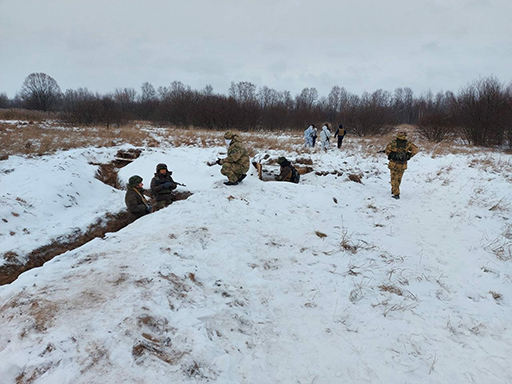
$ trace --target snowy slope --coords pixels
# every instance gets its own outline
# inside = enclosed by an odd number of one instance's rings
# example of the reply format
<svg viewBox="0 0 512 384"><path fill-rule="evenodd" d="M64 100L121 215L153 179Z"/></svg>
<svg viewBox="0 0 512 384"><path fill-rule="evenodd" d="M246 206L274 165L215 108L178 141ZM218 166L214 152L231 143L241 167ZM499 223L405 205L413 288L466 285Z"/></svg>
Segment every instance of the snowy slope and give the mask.
<svg viewBox="0 0 512 384"><path fill-rule="evenodd" d="M421 152L410 163L402 184L402 200L391 200L386 158L366 157L356 148L350 151L311 154L315 171L343 171L343 176L304 174L300 185L259 181L254 174L237 187L225 187L218 168L204 165L223 148L196 148L150 149L119 173L122 180L139 173L148 187L156 163L167 162L175 180L186 184L195 195L137 221L117 233L93 241L20 276L16 282L0 288L0 376L5 383L155 383L168 382L281 383L511 383L512 371L508 363L512 350L511 311L512 283L510 246L512 242L510 156L492 153L433 157ZM89 149L78 154L66 153L35 159L26 168L23 159L15 157L1 163L2 169L15 169L2 177L2 200L8 203L2 217L14 209L17 196L33 205L31 235L40 231L40 244L53 234L48 228L60 225L81 225L101 211L122 207L123 194L97 182L86 158L105 156L105 149ZM45 192L20 188L27 168L38 168L41 180L61 162L66 170L58 174L59 183ZM42 193L49 201L57 189L68 186L67 195L82 191L86 183L94 192L85 194L75 207L37 205ZM363 185L347 179L349 173L361 173ZM23 242L25 235L17 231L9 241ZM69 168L83 170L79 181Z"/></svg>

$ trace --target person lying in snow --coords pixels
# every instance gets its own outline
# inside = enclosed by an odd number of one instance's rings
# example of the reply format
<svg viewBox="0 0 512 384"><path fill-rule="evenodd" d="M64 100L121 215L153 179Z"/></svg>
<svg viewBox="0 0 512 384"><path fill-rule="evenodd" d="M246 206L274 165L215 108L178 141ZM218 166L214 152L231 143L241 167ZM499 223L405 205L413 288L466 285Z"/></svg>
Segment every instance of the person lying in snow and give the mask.
<svg viewBox="0 0 512 384"><path fill-rule="evenodd" d="M240 137L236 134L228 130L224 135L224 137L228 146L228 154L226 158L222 159L217 159L216 163L222 166L221 173L228 177L228 181L223 184L231 186L236 185L242 181L245 178L250 166L250 162L249 157Z"/></svg>
<svg viewBox="0 0 512 384"><path fill-rule="evenodd" d="M141 217L144 215L152 212L152 206L143 195L148 192L143 189L142 176L135 175L131 177L129 179L127 191L125 197L125 203L129 212L137 218Z"/></svg>
<svg viewBox="0 0 512 384"><path fill-rule="evenodd" d="M288 181L298 183L300 179L300 174L309 172L306 168L297 168L290 163L285 157L279 157L276 161L272 160L270 154L257 154L253 159L252 165L255 167L258 173L258 178L263 181ZM276 162L280 165L280 171L277 176L274 170L263 169L264 164L267 166L273 164Z"/></svg>
<svg viewBox="0 0 512 384"><path fill-rule="evenodd" d="M175 182L171 176L173 171L168 171L167 164L161 163L156 166L156 171L150 185L151 192L153 197L156 201L155 206L155 211L166 207L171 204L173 200L173 196L172 191L176 189L178 184Z"/></svg>
<svg viewBox="0 0 512 384"><path fill-rule="evenodd" d="M277 162L280 166L280 174L274 178L277 181L288 181L294 183L299 183L300 179L300 175L296 168L284 157L278 157Z"/></svg>

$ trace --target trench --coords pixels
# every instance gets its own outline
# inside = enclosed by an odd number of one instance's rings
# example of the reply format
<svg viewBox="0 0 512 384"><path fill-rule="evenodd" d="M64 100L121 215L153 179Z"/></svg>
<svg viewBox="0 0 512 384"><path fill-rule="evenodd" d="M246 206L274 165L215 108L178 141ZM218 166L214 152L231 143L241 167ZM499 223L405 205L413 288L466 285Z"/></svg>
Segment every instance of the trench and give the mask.
<svg viewBox="0 0 512 384"><path fill-rule="evenodd" d="M0 267L0 285L10 284L18 278L22 273L34 268L40 267L46 262L64 253L75 249L87 243L96 238L104 238L105 234L119 231L136 220L134 216L127 211L125 210L113 214L108 213L94 223L87 227L86 231L78 230L74 232L54 239L50 244L44 245L34 250L21 259L26 260L23 264L19 262L20 257L15 252L8 252L1 256L5 259L6 263ZM118 151L114 160L106 164L90 163L98 167L96 174L96 178L105 183L117 189L122 189L118 176L119 169L127 165L139 157L142 151L138 149L132 149L125 151ZM192 192L184 191L173 193L174 201L184 200L191 196Z"/></svg>

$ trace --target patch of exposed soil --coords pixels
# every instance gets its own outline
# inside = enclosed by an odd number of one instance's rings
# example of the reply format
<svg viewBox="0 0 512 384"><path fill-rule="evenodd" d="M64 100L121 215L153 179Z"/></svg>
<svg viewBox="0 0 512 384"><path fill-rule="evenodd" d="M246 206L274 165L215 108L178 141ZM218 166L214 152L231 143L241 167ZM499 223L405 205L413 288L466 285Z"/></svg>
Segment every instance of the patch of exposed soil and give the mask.
<svg viewBox="0 0 512 384"><path fill-rule="evenodd" d="M132 148L127 150L119 150L116 155L115 159L109 163L105 164L97 163L91 163L91 165L97 165L98 169L96 173L95 177L104 183L113 187L117 189L122 189L121 183L118 178L118 173L119 169L129 164L140 156L143 150L139 149Z"/></svg>

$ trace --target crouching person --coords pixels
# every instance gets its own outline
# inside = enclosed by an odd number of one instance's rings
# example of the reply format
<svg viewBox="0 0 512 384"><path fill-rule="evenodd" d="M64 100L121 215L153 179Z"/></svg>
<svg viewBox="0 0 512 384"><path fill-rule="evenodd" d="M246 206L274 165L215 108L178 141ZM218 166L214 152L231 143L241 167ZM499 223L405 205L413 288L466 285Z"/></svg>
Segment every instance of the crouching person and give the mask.
<svg viewBox="0 0 512 384"><path fill-rule="evenodd" d="M155 211L166 207L171 204L173 200L173 196L172 191L177 188L177 184L171 176L173 172L168 171L167 164L161 163L156 166L156 172L151 182L150 188L152 195L155 200Z"/></svg>
<svg viewBox="0 0 512 384"><path fill-rule="evenodd" d="M221 173L227 177L228 181L223 183L231 186L239 183L245 178L250 166L250 162L249 157L240 137L236 134L230 131L226 131L224 137L228 146L228 154L226 158L217 160L217 164L222 165Z"/></svg>
<svg viewBox="0 0 512 384"><path fill-rule="evenodd" d="M152 212L152 205L148 202L144 196L145 191L143 188L142 177L135 175L130 177L128 186L127 191L125 197L125 203L129 212L135 216L136 219L144 215Z"/></svg>
<svg viewBox="0 0 512 384"><path fill-rule="evenodd" d="M274 178L279 181L288 181L294 183L299 183L300 179L300 175L296 168L284 157L278 157L277 162L280 166L280 174Z"/></svg>

